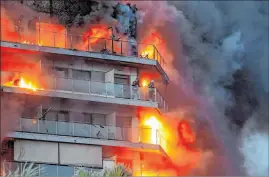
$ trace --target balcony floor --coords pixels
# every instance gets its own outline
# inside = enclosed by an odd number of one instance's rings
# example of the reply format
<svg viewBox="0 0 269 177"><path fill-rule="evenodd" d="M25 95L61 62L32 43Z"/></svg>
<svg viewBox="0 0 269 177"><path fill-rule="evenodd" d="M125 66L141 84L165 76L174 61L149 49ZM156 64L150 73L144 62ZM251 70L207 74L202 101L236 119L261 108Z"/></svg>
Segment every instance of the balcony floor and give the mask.
<svg viewBox="0 0 269 177"><path fill-rule="evenodd" d="M149 107L154 108L158 108L158 104L157 102L145 101L141 100L129 99L101 96L97 96L90 94L86 94L74 92L64 91L54 91L46 90L42 91L42 90L33 91L25 89L14 87L7 87L3 86L2 88L4 92L9 92L13 93L26 94L44 96L52 97L63 98L78 100L90 101L94 102L107 103L123 105L138 106Z"/></svg>
<svg viewBox="0 0 269 177"><path fill-rule="evenodd" d="M135 143L126 141L108 140L104 139L88 138L80 137L66 136L58 135L42 134L38 133L18 132L13 132L8 134L8 137L16 139L38 140L41 141L59 142L70 143L85 144L92 145L107 146L120 147L125 148L136 151L145 152L149 152L162 153L166 154L160 145L141 143Z"/></svg>
<svg viewBox="0 0 269 177"><path fill-rule="evenodd" d="M135 65L139 65L140 67L149 68L154 67L158 73L159 72L162 75L165 81L166 82L170 81L166 73L159 63L155 60L151 59L147 59L135 57L127 56L129 57L118 55L105 54L94 52L90 52L74 50L67 49L61 48L49 47L34 45L24 44L11 42L7 42L1 41L1 47L10 48L21 50L27 50L45 53L56 54L81 57L90 58L94 59L110 61L119 62L122 64L125 63L129 65L133 64Z"/></svg>

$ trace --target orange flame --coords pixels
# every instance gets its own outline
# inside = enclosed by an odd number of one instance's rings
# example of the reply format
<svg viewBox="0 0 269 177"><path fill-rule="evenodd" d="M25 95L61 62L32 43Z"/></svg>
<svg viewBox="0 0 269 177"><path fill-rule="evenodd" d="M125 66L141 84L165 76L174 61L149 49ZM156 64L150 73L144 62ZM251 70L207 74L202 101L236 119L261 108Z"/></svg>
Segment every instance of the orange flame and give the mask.
<svg viewBox="0 0 269 177"><path fill-rule="evenodd" d="M143 79L142 82L142 87L147 87L149 84L149 80L147 79Z"/></svg>
<svg viewBox="0 0 269 177"><path fill-rule="evenodd" d="M26 80L22 77L17 78L15 77L12 81L5 83L4 86L13 87L18 87L28 89L34 91L38 90L36 89L38 88L34 85L33 85L31 81L24 81Z"/></svg>
<svg viewBox="0 0 269 177"><path fill-rule="evenodd" d="M143 58L156 59L157 51L155 48L157 46L164 43L163 40L162 40L160 35L155 32L150 35L151 36L146 37L143 41L143 43L147 44L151 44L152 45L148 45L142 50L141 55Z"/></svg>
<svg viewBox="0 0 269 177"><path fill-rule="evenodd" d="M94 44L96 43L102 38L108 38L109 34L109 29L108 31L107 26L103 25L97 25L95 26L88 30L90 31L85 32L83 36L83 42L87 44L88 44L88 41L90 44Z"/></svg>
<svg viewBox="0 0 269 177"><path fill-rule="evenodd" d="M151 45L149 45L145 47L145 50L144 48L141 55L144 59L145 58L153 59L155 57L154 54L154 47Z"/></svg>

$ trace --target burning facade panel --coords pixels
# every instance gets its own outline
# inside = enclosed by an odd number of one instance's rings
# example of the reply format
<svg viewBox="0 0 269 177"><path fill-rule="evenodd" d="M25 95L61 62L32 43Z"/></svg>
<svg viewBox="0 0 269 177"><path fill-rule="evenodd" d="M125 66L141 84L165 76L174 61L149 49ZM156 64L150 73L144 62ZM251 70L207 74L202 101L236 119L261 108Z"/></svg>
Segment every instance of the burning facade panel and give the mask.
<svg viewBox="0 0 269 177"><path fill-rule="evenodd" d="M152 172L160 169L163 159L169 159L167 152L169 144L164 133L160 117L162 113L169 109L163 96L159 93L158 88L167 77L163 67L165 62L154 45L146 44L139 44L135 41L136 35L136 6L118 4L115 8L115 18L119 21L116 26L97 24L90 25L80 34L76 34L78 29L45 22L40 18L35 18L22 28L18 23L14 29L2 25L4 37L1 42L1 86L4 95L10 98L19 97L23 101L19 106L23 109L17 117L18 122L6 136L14 140L13 159L6 159L10 165L17 163L20 167L26 161L35 162L38 167L44 166L48 167L52 162L59 176L66 171L71 172L62 176L72 176L75 172L76 167L80 165L97 170L118 163L123 163L130 166L136 175L144 175L157 174ZM42 146L44 152L54 152L53 156L33 156L32 152L36 152ZM8 117L2 109L2 119L6 121ZM140 114L141 108L148 111L146 115ZM154 162L146 160L153 157L160 160ZM72 165L65 170L60 170L65 165ZM5 24L10 22L6 19L1 19Z"/></svg>

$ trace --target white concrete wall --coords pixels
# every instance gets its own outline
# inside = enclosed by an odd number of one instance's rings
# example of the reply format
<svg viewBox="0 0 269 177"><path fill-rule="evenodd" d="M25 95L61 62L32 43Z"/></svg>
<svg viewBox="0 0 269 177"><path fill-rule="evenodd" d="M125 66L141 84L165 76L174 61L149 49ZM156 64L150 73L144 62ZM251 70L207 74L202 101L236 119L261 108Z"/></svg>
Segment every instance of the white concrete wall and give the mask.
<svg viewBox="0 0 269 177"><path fill-rule="evenodd" d="M29 161L34 162L53 163L58 163L58 143L45 142L37 141L19 140L15 140L14 147L14 160L17 161Z"/></svg>
<svg viewBox="0 0 269 177"><path fill-rule="evenodd" d="M60 157L60 163L63 164L79 164L84 166L97 167L102 167L102 147L100 146L78 145L80 144L70 144L60 143L59 147Z"/></svg>
<svg viewBox="0 0 269 177"><path fill-rule="evenodd" d="M64 102L66 103L61 102L60 99L54 99L54 100L50 102L43 105L44 110L45 109L51 107L51 110L60 111L60 110L65 111L78 112L83 113L87 113L91 114L92 113L108 115L109 114L115 113L115 116L122 116L135 118L136 116L136 109L134 108L123 107L119 107L111 105L98 104L96 105L87 103L89 102L79 101L75 101L75 100Z"/></svg>
<svg viewBox="0 0 269 177"><path fill-rule="evenodd" d="M86 60L76 58L75 60L61 60L57 58L54 61L50 60L43 60L41 65L43 66L44 64L44 69L48 67L48 66L52 67L53 64L55 67L64 68L71 68L83 71L92 71L103 72L105 73L110 71L114 69L114 73L117 74L132 76L130 77L130 81L134 81L138 74L137 69L137 68L125 66L121 66L113 64L102 63L86 61ZM70 70L71 72L73 71L71 70Z"/></svg>

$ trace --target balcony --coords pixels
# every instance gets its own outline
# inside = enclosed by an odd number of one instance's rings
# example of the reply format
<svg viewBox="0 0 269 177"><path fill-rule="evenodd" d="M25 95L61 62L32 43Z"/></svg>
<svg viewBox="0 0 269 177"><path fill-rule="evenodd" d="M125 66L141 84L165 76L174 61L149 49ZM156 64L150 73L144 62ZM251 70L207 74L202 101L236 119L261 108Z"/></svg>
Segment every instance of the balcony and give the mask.
<svg viewBox="0 0 269 177"><path fill-rule="evenodd" d="M131 63L136 63L144 65L152 65L163 75L165 80L168 82L168 77L166 73L166 63L157 48L153 45L149 44L137 43L136 41L118 40L106 39L108 38L89 37L84 35L72 34L67 33L68 30L64 28L61 33L56 32L48 30L39 30L33 31L29 34L30 29L23 29L29 27L8 26L1 26L2 33L1 44L2 47L14 47L11 43L18 43L22 45L16 46L15 44L15 48L20 48L26 50L32 50L42 52L54 53L66 55L74 55L84 57L90 57L99 59L103 59L119 61ZM155 61L157 63L152 63L151 61Z"/></svg>
<svg viewBox="0 0 269 177"><path fill-rule="evenodd" d="M79 137L91 138L109 140L126 141L134 143L160 144L165 140L161 137L159 132L156 133L155 142L151 140L153 131L149 128L143 127L127 127L107 126L91 124L81 123L69 122L53 121L45 120L43 121L39 120L33 123L33 119L20 118L20 127L16 131L35 133L49 134L56 135L68 136Z"/></svg>
<svg viewBox="0 0 269 177"><path fill-rule="evenodd" d="M52 76L41 76L37 79L41 82L41 88L34 88L35 92L30 88L26 88L22 86L6 85L3 78L10 75L15 74L11 72L1 72L1 85L4 91L8 92L12 92L34 94L54 97L74 99L115 104L150 107L153 108L157 108L161 111L164 112L168 111L168 106L156 88L150 90L146 87L136 87L128 85L101 82L97 82L85 80L81 80L70 78L64 78ZM22 78L23 73L17 73L18 78Z"/></svg>
<svg viewBox="0 0 269 177"><path fill-rule="evenodd" d="M50 141L61 142L77 143L86 144L93 144L98 145L109 146L124 147L138 150L142 148L143 149L140 151L157 152L165 153L163 148L166 148L166 141L158 130L153 130L149 128L145 127L128 127L108 126L91 124L71 122L66 122L47 120L36 120L24 118L21 118L19 127L17 127L16 132L9 135L11 137L21 139L29 139ZM58 135L54 136L51 135Z"/></svg>

